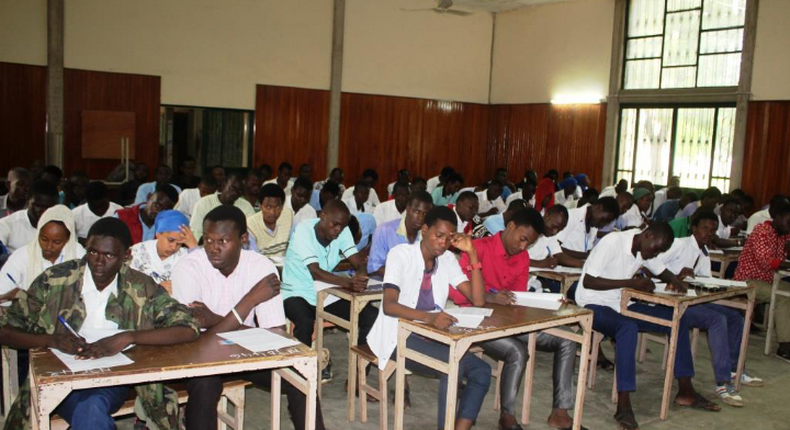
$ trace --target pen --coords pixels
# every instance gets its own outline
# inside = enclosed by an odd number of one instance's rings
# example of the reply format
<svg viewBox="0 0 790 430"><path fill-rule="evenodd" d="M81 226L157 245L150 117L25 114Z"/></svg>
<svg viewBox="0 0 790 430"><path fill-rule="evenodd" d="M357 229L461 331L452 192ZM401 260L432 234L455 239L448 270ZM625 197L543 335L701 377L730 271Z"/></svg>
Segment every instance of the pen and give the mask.
<svg viewBox="0 0 790 430"><path fill-rule="evenodd" d="M78 338L82 338L68 323L62 316L58 316L58 320L75 336Z"/></svg>
<svg viewBox="0 0 790 430"><path fill-rule="evenodd" d="M10 273L6 273L8 278L9 278L16 287L19 288L19 285L16 280L12 277Z"/></svg>

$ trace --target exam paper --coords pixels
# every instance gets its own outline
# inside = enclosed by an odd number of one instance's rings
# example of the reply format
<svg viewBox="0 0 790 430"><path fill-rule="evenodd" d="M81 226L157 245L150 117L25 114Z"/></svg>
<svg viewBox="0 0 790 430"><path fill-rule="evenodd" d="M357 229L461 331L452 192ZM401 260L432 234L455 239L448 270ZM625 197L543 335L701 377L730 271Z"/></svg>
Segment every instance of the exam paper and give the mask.
<svg viewBox="0 0 790 430"><path fill-rule="evenodd" d="M231 341L252 352L258 352L269 351L292 346L298 345L300 342L282 336L265 329L257 328L248 329L221 333L217 335L227 340Z"/></svg>
<svg viewBox="0 0 790 430"><path fill-rule="evenodd" d="M654 293L658 293L676 295L682 295L675 291L671 290L667 290L667 285L669 284L663 283L655 283L655 288ZM697 297L696 291L692 289L688 289L685 295L688 297Z"/></svg>
<svg viewBox="0 0 790 430"><path fill-rule="evenodd" d="M733 280L703 277L697 277L687 281L690 283L697 284L705 286L728 287L745 287L747 286L746 282Z"/></svg>
<svg viewBox="0 0 790 430"><path fill-rule="evenodd" d="M581 274L583 269L572 267L562 266L558 266L554 268L546 268L530 267L530 272L550 272L572 274Z"/></svg>
<svg viewBox="0 0 790 430"><path fill-rule="evenodd" d="M463 308L454 308L450 309L445 309L444 312L454 317L459 320L453 325L457 327L470 328L477 328L482 322L485 316L481 314L479 315L469 314L462 311Z"/></svg>
<svg viewBox="0 0 790 430"><path fill-rule="evenodd" d="M315 280L314 285L316 292L320 292L326 289L333 288L340 288L339 285L332 284L321 281ZM336 296L328 294L324 301L324 308L340 300L340 298Z"/></svg>
<svg viewBox="0 0 790 430"><path fill-rule="evenodd" d="M77 360L75 356L63 352L55 349L51 349L55 356L61 361L73 372L80 372L103 368L108 368L122 366L135 363L133 361L123 354L119 353L112 356L95 359L81 360Z"/></svg>
<svg viewBox="0 0 790 430"><path fill-rule="evenodd" d="M563 297L562 294L550 293L515 292L514 292L516 299L516 304L529 307L552 310L557 310L561 307L562 303L561 301Z"/></svg>
<svg viewBox="0 0 790 430"><path fill-rule="evenodd" d="M477 307L459 307L451 309L453 311L453 315L463 315L478 316L489 317L493 314L493 309Z"/></svg>

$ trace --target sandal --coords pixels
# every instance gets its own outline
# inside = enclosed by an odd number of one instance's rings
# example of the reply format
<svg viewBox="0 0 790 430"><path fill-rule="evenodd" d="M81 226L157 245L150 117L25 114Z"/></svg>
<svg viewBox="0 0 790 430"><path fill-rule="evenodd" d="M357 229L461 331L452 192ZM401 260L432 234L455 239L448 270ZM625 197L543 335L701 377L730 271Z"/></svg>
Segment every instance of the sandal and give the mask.
<svg viewBox="0 0 790 430"><path fill-rule="evenodd" d="M636 421L634 416L633 411L629 410L630 411L618 412L614 415L615 420L618 422L620 430L639 430L639 425Z"/></svg>
<svg viewBox="0 0 790 430"><path fill-rule="evenodd" d="M689 405L683 405L678 403L676 398L674 402L676 406L681 407L685 407L713 412L719 412L721 409L721 407L715 403L705 398L698 393L695 393L695 397L693 403Z"/></svg>

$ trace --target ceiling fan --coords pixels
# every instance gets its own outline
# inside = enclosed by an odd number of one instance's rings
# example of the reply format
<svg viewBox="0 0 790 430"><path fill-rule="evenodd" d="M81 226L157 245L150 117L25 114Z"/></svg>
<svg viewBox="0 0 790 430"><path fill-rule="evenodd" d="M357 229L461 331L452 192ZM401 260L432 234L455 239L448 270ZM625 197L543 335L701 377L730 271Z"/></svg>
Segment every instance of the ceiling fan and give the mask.
<svg viewBox="0 0 790 430"><path fill-rule="evenodd" d="M402 11L412 12L423 11L432 11L436 13L444 14L448 14L460 16L467 16L472 14L472 12L463 11L450 8L453 6L453 0L437 0L437 6L433 8L417 9L405 9L401 8Z"/></svg>

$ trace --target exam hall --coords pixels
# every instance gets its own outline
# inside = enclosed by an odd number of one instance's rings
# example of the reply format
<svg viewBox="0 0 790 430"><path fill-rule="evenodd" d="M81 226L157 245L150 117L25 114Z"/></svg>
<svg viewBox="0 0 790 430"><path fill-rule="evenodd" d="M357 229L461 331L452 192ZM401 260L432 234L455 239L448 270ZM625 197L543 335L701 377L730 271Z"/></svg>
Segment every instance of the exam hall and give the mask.
<svg viewBox="0 0 790 430"><path fill-rule="evenodd" d="M783 0L348 0L236 1L0 0L0 276L1 418L4 429L504 429L620 429L789 428L780 387L790 382L790 80L790 2Z"/></svg>

